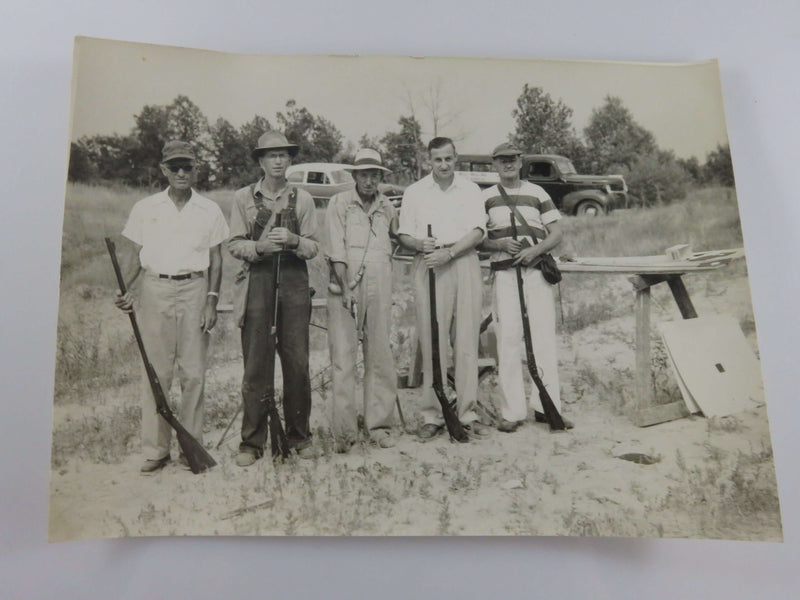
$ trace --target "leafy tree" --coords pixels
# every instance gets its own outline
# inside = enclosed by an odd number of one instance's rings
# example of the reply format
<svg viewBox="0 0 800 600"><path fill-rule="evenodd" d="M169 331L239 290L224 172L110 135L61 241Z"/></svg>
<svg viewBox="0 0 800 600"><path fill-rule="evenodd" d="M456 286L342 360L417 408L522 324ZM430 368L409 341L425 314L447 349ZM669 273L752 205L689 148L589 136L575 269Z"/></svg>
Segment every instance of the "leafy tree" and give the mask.
<svg viewBox="0 0 800 600"><path fill-rule="evenodd" d="M630 167L623 166L621 170L626 180L632 197L637 198L639 204L647 206L667 203L685 197L690 177L684 168L680 165L671 151L658 151L649 154L640 156L635 159Z"/></svg>
<svg viewBox="0 0 800 600"><path fill-rule="evenodd" d="M623 104L620 98L608 95L600 109L593 109L588 125L584 130L584 135L591 152L592 159L602 173L622 164L630 169L640 156L656 153L657 147L653 134L635 122L631 113Z"/></svg>
<svg viewBox="0 0 800 600"><path fill-rule="evenodd" d="M703 167L701 166L697 157L693 156L687 159L677 159L678 164L687 172L694 184L700 184L704 182L704 178Z"/></svg>
<svg viewBox="0 0 800 600"><path fill-rule="evenodd" d="M212 147L212 160L210 164L211 174L210 178L215 187L224 187L239 186L241 183L239 175L242 168L251 166L250 151L242 141L239 131L227 120L221 117L210 127L210 136Z"/></svg>
<svg viewBox="0 0 800 600"><path fill-rule="evenodd" d="M425 147L421 140L421 124L412 116L401 116L398 121L401 131L393 132L388 132L380 139L380 145L384 148L383 159L387 167L391 169L396 179L401 183L413 181L420 178L425 158Z"/></svg>
<svg viewBox="0 0 800 600"><path fill-rule="evenodd" d="M85 150L91 163L96 171L99 180L124 182L133 185L140 185L139 175L136 171L132 158L137 142L132 136L123 137L118 134L111 135L100 135L81 138L78 142Z"/></svg>
<svg viewBox="0 0 800 600"><path fill-rule="evenodd" d="M167 139L167 132L168 112L166 107L157 105L145 105L139 114L134 116L135 124L131 135L137 141L132 150L132 157L134 168L139 173L138 178L146 187L151 187L164 180L159 167L161 156L161 151Z"/></svg>
<svg viewBox="0 0 800 600"><path fill-rule="evenodd" d="M70 150L68 172L68 180L72 182L88 182L92 180L94 174L89 154L83 144L72 142L70 145Z"/></svg>
<svg viewBox="0 0 800 600"><path fill-rule="evenodd" d="M337 128L328 120L320 116L315 116L304 107L298 107L294 100L289 100L286 104L286 112L278 112L277 117L278 123L289 141L298 145L300 149L296 158L296 162L331 162L336 155L342 150L343 137Z"/></svg>
<svg viewBox="0 0 800 600"><path fill-rule="evenodd" d="M269 120L262 116L258 115L254 115L253 119L241 126L239 130L239 136L241 147L245 157L240 163L231 165L235 170L235 175L232 181L233 185L237 187L243 186L255 181L261 177L262 172L258 164L252 160L251 155L252 151L257 147L258 138L267 131L274 129Z"/></svg>
<svg viewBox="0 0 800 600"><path fill-rule="evenodd" d="M734 186L735 184L730 148L729 144L722 145L718 144L716 149L708 154L703 170L706 182L726 186Z"/></svg>
<svg viewBox="0 0 800 600"><path fill-rule="evenodd" d="M574 111L560 100L555 101L541 88L525 84L522 92L516 102L516 107L512 112L516 125L515 132L508 137L525 153L553 153L567 155L581 145L570 122Z"/></svg>

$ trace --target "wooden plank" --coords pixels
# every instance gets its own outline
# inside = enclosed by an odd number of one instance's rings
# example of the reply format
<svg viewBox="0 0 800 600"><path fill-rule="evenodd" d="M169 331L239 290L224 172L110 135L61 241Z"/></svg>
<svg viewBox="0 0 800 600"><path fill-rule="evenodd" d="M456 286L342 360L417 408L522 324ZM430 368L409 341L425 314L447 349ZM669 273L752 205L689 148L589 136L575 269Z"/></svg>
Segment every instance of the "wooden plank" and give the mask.
<svg viewBox="0 0 800 600"><path fill-rule="evenodd" d="M680 275L667 277L667 282L683 318L688 319L697 318L697 313L690 298Z"/></svg>
<svg viewBox="0 0 800 600"><path fill-rule="evenodd" d="M640 413L654 403L654 396L651 384L651 359L650 336L650 286L636 290L635 308L636 320L636 384L635 388L636 398L636 413Z"/></svg>
<svg viewBox="0 0 800 600"><path fill-rule="evenodd" d="M715 315L693 319L661 323L660 329L670 357L690 396L687 401L694 400L706 417L729 415L758 406L764 402L764 392L759 363L734 317L722 315Z"/></svg>
<svg viewBox="0 0 800 600"><path fill-rule="evenodd" d="M727 265L733 260L744 257L744 248L699 252L684 260L674 260L665 255L626 257L575 257L567 261L560 258L559 267L563 273L582 272L644 274L679 274L689 272L707 271L717 269Z"/></svg>

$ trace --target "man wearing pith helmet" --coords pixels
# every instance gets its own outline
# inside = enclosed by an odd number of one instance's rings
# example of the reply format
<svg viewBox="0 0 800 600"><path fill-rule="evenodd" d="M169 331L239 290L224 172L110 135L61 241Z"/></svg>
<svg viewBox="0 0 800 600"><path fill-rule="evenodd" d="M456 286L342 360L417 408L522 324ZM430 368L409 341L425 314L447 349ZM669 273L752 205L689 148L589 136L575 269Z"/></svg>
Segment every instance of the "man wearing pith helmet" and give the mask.
<svg viewBox="0 0 800 600"><path fill-rule="evenodd" d="M209 333L216 323L221 274L221 244L228 236L228 227L218 205L193 190L196 162L192 147L184 141L169 141L163 146L161 170L169 184L168 189L136 202L121 234L130 241L126 270L128 290L141 274L137 291L117 296L116 305L126 312L135 306L144 346L164 391L168 393L174 376L180 378L181 398L177 419L196 440L203 441L203 391ZM165 420L158 415L148 378L145 372L142 381L142 447L145 459L141 467L141 473L151 473L165 466L170 460L171 429ZM180 456L180 462L188 468L186 457Z"/></svg>
<svg viewBox="0 0 800 600"><path fill-rule="evenodd" d="M523 382L522 318L515 267L518 263L522 268L523 290L531 333L532 346L541 377L556 408L561 412L553 286L546 281L536 266L538 257L556 247L563 237L559 221L561 216L550 197L542 187L520 179L521 151L512 143L501 143L492 152L493 165L500 177L500 183L485 190L483 194L488 221L487 237L482 244L482 248L493 252L492 258L495 332L497 336L499 381L503 394L499 431L512 433L526 420L528 407ZM536 421L545 421L537 388L532 386L530 404L534 406ZM518 239L512 239L511 214L515 216ZM574 425L564 418L567 429Z"/></svg>
<svg viewBox="0 0 800 600"><path fill-rule="evenodd" d="M242 438L235 464L245 468L262 456L267 436L266 405L262 399L269 383L266 379L267 361L275 359L275 350L266 326L274 310L273 302L274 286L272 266L280 252L280 282L276 329L277 347L283 378L283 405L287 439L290 446L302 458L313 458L317 454L312 444L310 426L311 395L309 373L309 321L311 312L307 261L317 255L315 204L309 193L288 184L285 174L299 148L278 131L268 131L261 136L251 155L265 173L260 180L235 192L231 215L231 237L227 246L232 257L242 260L242 268L236 279L234 295L234 317L241 329L244 370L242 388L243 406ZM281 225L276 227L276 216L281 213Z"/></svg>
<svg viewBox="0 0 800 600"><path fill-rule="evenodd" d="M396 376L390 340L392 298L391 237L396 231L396 212L390 201L377 189L384 173L390 172L382 163L380 154L372 149L365 148L358 151L350 168L356 183L355 189L339 193L332 198L327 209L325 224L329 241L326 251L332 273L328 302L328 331L332 368L332 413L331 428L337 452L346 453L356 440L359 403L356 399L356 359L360 337L364 359L363 402L360 406L371 441L383 449L396 445L389 430L395 422Z"/></svg>

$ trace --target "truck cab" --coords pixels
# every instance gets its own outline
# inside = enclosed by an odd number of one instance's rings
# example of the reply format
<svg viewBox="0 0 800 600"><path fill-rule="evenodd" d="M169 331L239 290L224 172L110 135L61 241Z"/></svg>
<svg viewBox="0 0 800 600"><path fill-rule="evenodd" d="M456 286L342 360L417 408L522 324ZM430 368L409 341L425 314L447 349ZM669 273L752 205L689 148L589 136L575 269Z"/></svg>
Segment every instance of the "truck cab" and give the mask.
<svg viewBox="0 0 800 600"><path fill-rule="evenodd" d="M614 209L627 206L627 186L622 175L580 175L568 158L557 155L544 155L522 154L521 178L542 187L549 194L557 208L564 214L573 215L588 215L595 216L607 213ZM494 171L491 155L460 155L458 159L457 172L484 188L499 184L499 175Z"/></svg>

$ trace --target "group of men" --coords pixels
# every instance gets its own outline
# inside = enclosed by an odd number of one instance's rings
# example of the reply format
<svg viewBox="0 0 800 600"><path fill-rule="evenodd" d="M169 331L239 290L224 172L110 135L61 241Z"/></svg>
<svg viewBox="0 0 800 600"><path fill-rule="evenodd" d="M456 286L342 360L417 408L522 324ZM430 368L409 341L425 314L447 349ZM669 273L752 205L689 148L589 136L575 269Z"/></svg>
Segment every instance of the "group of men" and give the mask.
<svg viewBox="0 0 800 600"><path fill-rule="evenodd" d="M444 428L443 410L433 391L433 357L428 273L435 275L440 371L446 374L451 336L457 416L470 436L487 436L491 429L477 419L478 355L483 289L477 248L492 252L492 261L510 268L494 272L492 309L496 332L502 400L499 431L512 433L527 417L528 402L523 385L520 306L515 268L521 266L536 359L552 400L560 412L553 291L534 264L561 241L560 215L543 188L520 180L521 151L509 143L499 145L491 155L501 183L482 191L476 184L456 174L457 151L451 139L437 136L428 145L431 173L405 189L400 215L378 188L387 169L377 150L359 149L350 168L356 186L331 198L324 221L327 257L331 274L327 300L328 334L332 371L331 431L335 452L346 453L358 439L360 428L379 449L395 446L393 431L399 411L395 366L390 343L392 296L392 240L415 253L412 269L418 334L423 360L420 439L429 440ZM309 329L311 302L307 262L320 252L314 198L286 181L286 170L300 149L279 132L269 131L260 137L251 155L264 172L260 180L235 192L229 227L216 203L192 191L196 160L190 144L175 140L164 145L161 167L169 188L136 203L122 233L130 242L129 283L143 275L137 294L118 294L116 305L127 312L136 306L145 347L161 383L168 389L176 374L183 390L178 420L199 441L203 433L203 388L208 334L216 322L221 275L221 244L242 264L234 285L234 317L240 329L244 364L242 433L236 464L247 468L263 455L268 433L265 395L276 350L282 366L284 421L289 448L303 459L319 456L310 429ZM146 377L142 387L142 473L155 472L170 461L170 429L158 414ZM364 357L363 395L356 399L358 342ZM535 388L530 399L539 420L542 411ZM280 260L278 294L272 265ZM512 214L525 225L512 232Z"/></svg>

